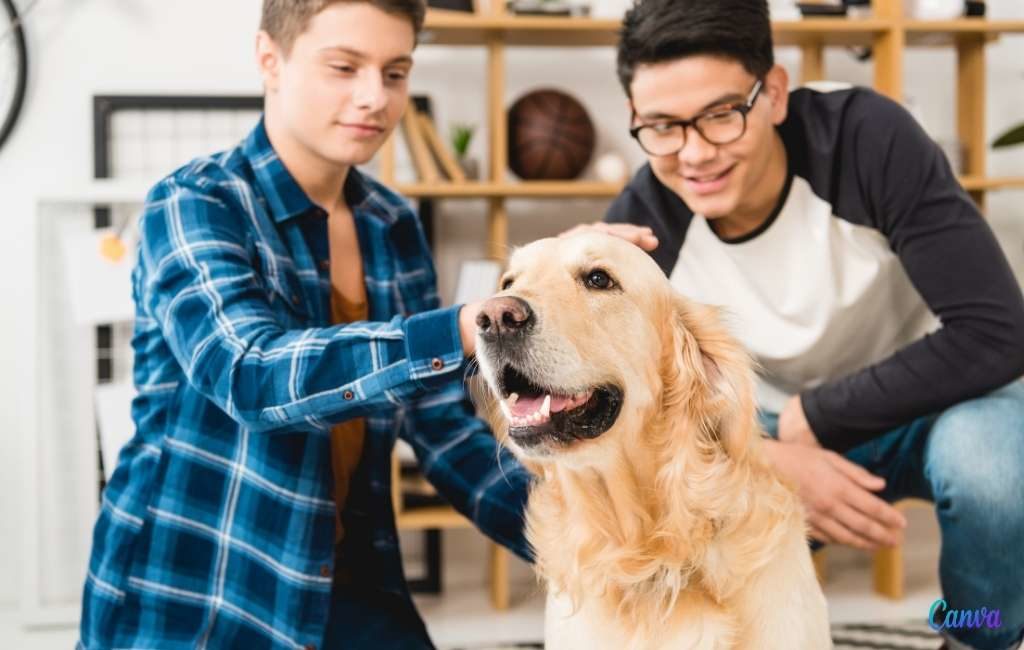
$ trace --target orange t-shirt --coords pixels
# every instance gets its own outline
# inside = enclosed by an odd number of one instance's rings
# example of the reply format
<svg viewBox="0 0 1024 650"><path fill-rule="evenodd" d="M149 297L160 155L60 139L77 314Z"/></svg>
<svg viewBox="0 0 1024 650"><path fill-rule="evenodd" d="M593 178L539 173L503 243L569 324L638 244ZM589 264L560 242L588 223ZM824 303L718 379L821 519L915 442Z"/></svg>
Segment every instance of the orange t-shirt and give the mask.
<svg viewBox="0 0 1024 650"><path fill-rule="evenodd" d="M339 542L344 534L341 516L349 490L349 483L362 455L365 430L365 422L363 418L355 418L336 425L331 429L331 445L332 467L335 482L334 493L336 504L336 528L335 543ZM354 303L348 300L336 289L332 287L331 306L333 324L339 324L365 320L368 316L368 307L366 302Z"/></svg>

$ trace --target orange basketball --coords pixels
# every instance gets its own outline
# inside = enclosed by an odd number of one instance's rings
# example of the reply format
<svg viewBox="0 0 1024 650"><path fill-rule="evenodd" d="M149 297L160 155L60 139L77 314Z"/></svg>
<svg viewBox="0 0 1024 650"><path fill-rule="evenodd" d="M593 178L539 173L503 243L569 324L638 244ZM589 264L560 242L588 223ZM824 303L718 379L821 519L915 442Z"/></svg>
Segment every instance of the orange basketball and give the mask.
<svg viewBox="0 0 1024 650"><path fill-rule="evenodd" d="M553 89L544 89L531 92L517 100L509 110L508 122L509 166L516 175L525 180L551 180L576 178L586 167L593 153L595 141L595 128L584 107L571 96Z"/></svg>

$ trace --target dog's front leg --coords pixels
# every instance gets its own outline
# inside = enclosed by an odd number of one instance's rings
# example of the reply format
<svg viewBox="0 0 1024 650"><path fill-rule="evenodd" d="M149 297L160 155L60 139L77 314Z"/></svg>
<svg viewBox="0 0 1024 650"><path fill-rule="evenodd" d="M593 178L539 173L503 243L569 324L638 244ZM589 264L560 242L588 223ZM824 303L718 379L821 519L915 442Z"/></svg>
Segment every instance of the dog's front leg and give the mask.
<svg viewBox="0 0 1024 650"><path fill-rule="evenodd" d="M781 549L779 556L749 583L749 587L743 590L738 607L742 610L741 619L749 624L743 631L743 640L737 647L764 650L828 650L833 647L826 601L816 577L806 542L802 535L792 534Z"/></svg>

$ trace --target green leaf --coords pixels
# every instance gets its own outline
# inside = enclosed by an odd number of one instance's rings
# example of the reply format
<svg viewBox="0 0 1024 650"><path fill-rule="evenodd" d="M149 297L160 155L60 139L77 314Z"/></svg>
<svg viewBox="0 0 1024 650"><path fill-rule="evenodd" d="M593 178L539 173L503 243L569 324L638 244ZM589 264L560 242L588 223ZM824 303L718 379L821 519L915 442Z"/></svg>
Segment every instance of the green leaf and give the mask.
<svg viewBox="0 0 1024 650"><path fill-rule="evenodd" d="M998 137L993 144L993 148L1001 148L1020 144L1024 143L1024 124L1020 124Z"/></svg>
<svg viewBox="0 0 1024 650"><path fill-rule="evenodd" d="M458 123L451 126L451 140L453 148L458 156L461 157L465 155L475 130L475 125L462 123Z"/></svg>

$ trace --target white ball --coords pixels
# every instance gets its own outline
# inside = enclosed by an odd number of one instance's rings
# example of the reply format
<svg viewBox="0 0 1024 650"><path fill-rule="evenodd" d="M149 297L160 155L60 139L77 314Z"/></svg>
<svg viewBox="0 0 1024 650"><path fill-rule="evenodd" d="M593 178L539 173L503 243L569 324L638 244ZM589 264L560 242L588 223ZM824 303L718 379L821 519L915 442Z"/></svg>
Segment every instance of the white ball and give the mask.
<svg viewBox="0 0 1024 650"><path fill-rule="evenodd" d="M615 153L607 153L600 156L595 163L595 172L598 178L603 181L609 183L620 183L625 181L628 176L628 167L626 162L623 157Z"/></svg>

